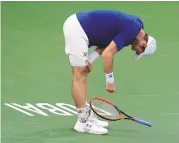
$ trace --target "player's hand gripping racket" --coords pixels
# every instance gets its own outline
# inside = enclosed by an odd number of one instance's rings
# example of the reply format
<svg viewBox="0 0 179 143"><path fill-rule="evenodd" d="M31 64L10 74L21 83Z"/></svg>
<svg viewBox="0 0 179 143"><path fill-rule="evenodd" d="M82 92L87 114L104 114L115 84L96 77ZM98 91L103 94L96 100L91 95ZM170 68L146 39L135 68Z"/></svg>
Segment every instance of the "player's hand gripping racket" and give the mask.
<svg viewBox="0 0 179 143"><path fill-rule="evenodd" d="M103 98L97 97L93 98L90 102L90 106L93 112L100 117L107 120L114 121L128 119L126 120L131 120L133 121L147 126L150 127L152 126L152 123L136 118L128 115L122 111L115 105L109 101Z"/></svg>

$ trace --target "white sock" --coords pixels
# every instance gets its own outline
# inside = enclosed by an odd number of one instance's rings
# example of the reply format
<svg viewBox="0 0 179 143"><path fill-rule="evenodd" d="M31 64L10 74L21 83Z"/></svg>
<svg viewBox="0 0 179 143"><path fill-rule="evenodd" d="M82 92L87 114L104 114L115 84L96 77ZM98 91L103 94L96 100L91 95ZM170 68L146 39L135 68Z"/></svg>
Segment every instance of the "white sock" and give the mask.
<svg viewBox="0 0 179 143"><path fill-rule="evenodd" d="M86 105L91 111L90 115L91 115L92 118L96 118L97 119L96 115L94 114L90 107L90 106L86 100Z"/></svg>
<svg viewBox="0 0 179 143"><path fill-rule="evenodd" d="M88 118L90 115L91 111L89 107L87 105L85 108L77 109L78 113L78 120L83 123L85 123L88 119Z"/></svg>

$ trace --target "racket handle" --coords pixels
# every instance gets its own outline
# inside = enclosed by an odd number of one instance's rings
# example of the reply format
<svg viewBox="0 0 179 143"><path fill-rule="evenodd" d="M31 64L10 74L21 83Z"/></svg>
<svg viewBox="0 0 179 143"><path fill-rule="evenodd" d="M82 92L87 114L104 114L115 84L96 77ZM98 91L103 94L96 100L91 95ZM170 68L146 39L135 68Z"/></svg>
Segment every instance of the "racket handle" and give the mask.
<svg viewBox="0 0 179 143"><path fill-rule="evenodd" d="M152 127L152 123L150 122L145 121L137 118L132 118L132 120L138 123L145 125L149 127Z"/></svg>

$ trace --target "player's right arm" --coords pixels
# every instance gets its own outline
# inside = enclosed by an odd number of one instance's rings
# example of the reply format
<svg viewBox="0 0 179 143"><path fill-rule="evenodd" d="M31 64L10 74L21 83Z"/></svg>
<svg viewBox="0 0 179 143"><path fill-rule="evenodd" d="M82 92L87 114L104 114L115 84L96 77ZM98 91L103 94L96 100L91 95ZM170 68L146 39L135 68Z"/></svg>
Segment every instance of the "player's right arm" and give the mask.
<svg viewBox="0 0 179 143"><path fill-rule="evenodd" d="M114 92L115 88L114 80L113 71L113 59L115 54L118 50L116 43L113 40L105 49L102 54L101 57L102 55L102 59L104 71L106 80L106 90L111 93Z"/></svg>

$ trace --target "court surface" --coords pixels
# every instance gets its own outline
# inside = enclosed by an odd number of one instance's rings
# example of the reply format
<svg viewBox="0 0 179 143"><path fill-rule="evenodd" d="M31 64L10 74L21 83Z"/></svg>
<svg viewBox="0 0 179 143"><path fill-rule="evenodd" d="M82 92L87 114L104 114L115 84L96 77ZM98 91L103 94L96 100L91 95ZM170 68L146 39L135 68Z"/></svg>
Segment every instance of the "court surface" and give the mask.
<svg viewBox="0 0 179 143"><path fill-rule="evenodd" d="M94 142L111 143L121 142L126 143L179 143L179 59L178 55L179 51L179 2L2 2L1 6L2 14L2 90L1 110L2 108L2 143L90 143ZM149 128L127 121L110 122L109 130L109 134L105 136L101 136L84 134L80 134L73 131L73 126L76 120L70 89L71 85L71 68L67 57L64 52L64 40L62 30L64 20L71 14L81 11L91 10L94 9L110 9L122 11L137 15L142 18L145 24L145 29L150 34L154 35L157 40L158 48L155 54L138 62L135 60L134 53L127 47L122 51L116 55L114 62L114 71L117 91L113 94L108 94L104 89L104 75L100 58L93 66L93 71L89 76L89 98L96 96L104 97L112 101L128 113L153 123L153 127ZM64 103L69 105L61 104Z"/></svg>

